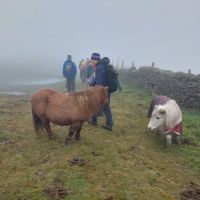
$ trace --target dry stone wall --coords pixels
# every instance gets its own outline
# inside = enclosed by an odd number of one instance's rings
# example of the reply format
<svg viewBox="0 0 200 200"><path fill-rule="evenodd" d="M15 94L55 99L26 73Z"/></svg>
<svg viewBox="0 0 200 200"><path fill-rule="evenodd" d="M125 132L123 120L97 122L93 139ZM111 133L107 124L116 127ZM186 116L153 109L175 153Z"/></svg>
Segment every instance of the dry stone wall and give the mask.
<svg viewBox="0 0 200 200"><path fill-rule="evenodd" d="M185 107L189 108L200 109L200 75L194 75L181 72L176 73L169 71L161 70L157 68L153 67L142 67L137 70L133 69L127 70L120 70L119 72L121 81L126 84L132 85L146 90L150 91L159 95L165 95L176 100L179 104Z"/></svg>

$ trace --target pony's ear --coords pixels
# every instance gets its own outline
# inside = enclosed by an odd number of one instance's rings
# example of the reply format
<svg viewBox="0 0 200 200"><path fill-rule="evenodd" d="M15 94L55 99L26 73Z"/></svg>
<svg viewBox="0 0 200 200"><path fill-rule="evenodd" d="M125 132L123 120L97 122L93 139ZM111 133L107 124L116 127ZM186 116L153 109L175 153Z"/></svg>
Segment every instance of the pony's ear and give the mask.
<svg viewBox="0 0 200 200"><path fill-rule="evenodd" d="M158 105L155 105L154 108L158 108Z"/></svg>
<svg viewBox="0 0 200 200"><path fill-rule="evenodd" d="M162 108L160 108L159 112L161 115L165 115L166 113L166 109Z"/></svg>

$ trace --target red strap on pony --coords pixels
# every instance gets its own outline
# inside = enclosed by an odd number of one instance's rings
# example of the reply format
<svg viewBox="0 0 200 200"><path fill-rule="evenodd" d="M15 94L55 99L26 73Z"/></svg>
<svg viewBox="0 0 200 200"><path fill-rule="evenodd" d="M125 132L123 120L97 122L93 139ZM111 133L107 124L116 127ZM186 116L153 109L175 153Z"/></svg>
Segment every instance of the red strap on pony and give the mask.
<svg viewBox="0 0 200 200"><path fill-rule="evenodd" d="M181 122L174 127L175 128L170 129L170 128L165 131L167 132L172 132L178 135L181 135L182 134L183 126L182 122Z"/></svg>

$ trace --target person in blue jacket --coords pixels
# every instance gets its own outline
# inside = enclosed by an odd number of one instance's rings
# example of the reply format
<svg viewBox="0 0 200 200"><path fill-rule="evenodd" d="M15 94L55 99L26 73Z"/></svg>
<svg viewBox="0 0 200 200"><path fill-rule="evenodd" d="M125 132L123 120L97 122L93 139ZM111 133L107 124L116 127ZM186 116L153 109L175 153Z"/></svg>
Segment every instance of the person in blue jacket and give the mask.
<svg viewBox="0 0 200 200"><path fill-rule="evenodd" d="M100 59L100 54L98 53L93 53L91 57L91 60L92 64L96 66L95 77L91 83L90 82L90 86L100 85L106 87L110 86L109 85L108 75L106 73L106 67L110 62L109 58L107 57ZM108 100L106 104L103 109L106 119L106 124L102 127L110 131L112 131L113 122L112 119L112 113L110 107L110 98L111 94L109 92L108 96ZM97 114L93 116L91 121L88 122L94 125L97 125L97 118L98 114Z"/></svg>
<svg viewBox="0 0 200 200"><path fill-rule="evenodd" d="M75 63L72 60L72 59L71 55L68 55L66 60L63 65L63 75L66 79L66 87L69 93L70 92L74 92L76 88L75 85L76 85L75 80L77 72L77 68Z"/></svg>

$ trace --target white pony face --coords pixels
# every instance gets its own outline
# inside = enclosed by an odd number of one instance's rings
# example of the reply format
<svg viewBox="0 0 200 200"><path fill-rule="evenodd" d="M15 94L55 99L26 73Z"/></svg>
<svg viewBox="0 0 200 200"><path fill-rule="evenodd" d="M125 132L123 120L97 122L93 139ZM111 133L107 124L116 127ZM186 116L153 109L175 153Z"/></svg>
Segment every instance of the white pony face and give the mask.
<svg viewBox="0 0 200 200"><path fill-rule="evenodd" d="M160 128L164 126L166 121L166 110L164 106L160 105L155 105L154 110L153 110L151 118L148 125L148 129L152 130Z"/></svg>

